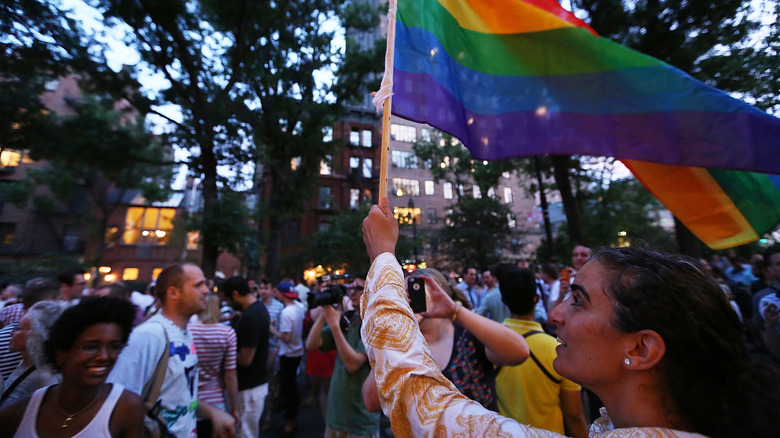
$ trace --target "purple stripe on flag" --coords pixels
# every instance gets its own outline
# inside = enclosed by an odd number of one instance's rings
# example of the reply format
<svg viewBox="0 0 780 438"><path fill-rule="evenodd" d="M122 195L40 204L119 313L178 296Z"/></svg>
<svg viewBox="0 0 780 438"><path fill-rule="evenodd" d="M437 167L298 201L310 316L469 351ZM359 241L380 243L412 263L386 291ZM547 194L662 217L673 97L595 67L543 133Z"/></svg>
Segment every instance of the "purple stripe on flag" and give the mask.
<svg viewBox="0 0 780 438"><path fill-rule="evenodd" d="M561 113L545 108L529 111L489 115L474 113L464 109L457 99L427 74L414 74L394 69L394 82L393 113L401 117L428 124L459 138L477 159L491 160L545 154L577 154L606 156L686 166L748 170L771 173L780 170L780 155L777 146L780 135L780 125L774 117L761 113L726 113L715 111L677 111L660 113L626 114L591 114Z"/></svg>

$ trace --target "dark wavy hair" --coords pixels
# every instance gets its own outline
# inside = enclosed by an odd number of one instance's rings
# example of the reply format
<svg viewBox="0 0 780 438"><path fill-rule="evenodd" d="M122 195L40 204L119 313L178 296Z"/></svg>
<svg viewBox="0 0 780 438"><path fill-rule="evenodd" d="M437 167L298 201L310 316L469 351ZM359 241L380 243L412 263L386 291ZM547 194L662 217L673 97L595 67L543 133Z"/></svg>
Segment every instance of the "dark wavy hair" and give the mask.
<svg viewBox="0 0 780 438"><path fill-rule="evenodd" d="M61 366L57 362L56 355L58 351L65 351L70 349L80 334L92 325L103 323L112 323L118 325L122 334L121 339L123 343L127 342L133 326L133 322L136 315L136 307L128 300L112 297L89 297L81 299L79 303L66 309L58 318L50 330L49 335L44 344L44 352L46 361L56 372L61 372Z"/></svg>
<svg viewBox="0 0 780 438"><path fill-rule="evenodd" d="M694 259L645 248L602 248L591 257L612 275L605 285L605 292L613 298L613 326L619 331L628 333L649 329L659 334L665 342L666 352L658 366L666 381L666 389L673 400L672 411L666 413L672 418L682 418L681 427L712 437L776 436L776 424L772 424L780 407L780 372L764 364L754 363L748 358L743 340L743 327L716 281L707 273L701 270Z"/></svg>

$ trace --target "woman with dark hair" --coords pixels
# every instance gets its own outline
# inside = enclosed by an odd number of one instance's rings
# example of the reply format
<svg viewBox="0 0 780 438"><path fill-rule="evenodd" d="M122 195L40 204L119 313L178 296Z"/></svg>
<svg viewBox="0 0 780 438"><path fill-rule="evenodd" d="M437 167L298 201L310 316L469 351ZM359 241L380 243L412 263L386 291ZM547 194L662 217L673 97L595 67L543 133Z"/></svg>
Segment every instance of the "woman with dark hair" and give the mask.
<svg viewBox="0 0 780 438"><path fill-rule="evenodd" d="M551 311L550 318L558 327L559 344L553 366L558 373L591 390L603 401L606 414L591 427L590 436L617 437L687 437L707 435L713 437L777 437L777 411L780 404L780 378L776 369L750 362L742 341L742 327L717 284L690 259L639 247L601 249L578 273L570 297ZM404 296L402 271L394 255L399 226L385 197L380 206L373 206L363 224L363 235L372 264L361 306L364 319L362 334L378 385L381 404L397 435L410 436L450 435L471 436L561 436L520 424L489 411L460 395L437 369ZM428 314L456 315L456 304L443 294Z"/></svg>
<svg viewBox="0 0 780 438"><path fill-rule="evenodd" d="M0 412L0 436L31 437L72 437L76 435L88 437L141 437L143 431L144 405L140 397L118 385L104 383L129 335L135 314L134 306L126 300L108 297L82 299L80 303L65 310L51 327L50 334L44 345L45 360L50 367L63 375L61 383L38 389L32 396L5 407Z"/></svg>

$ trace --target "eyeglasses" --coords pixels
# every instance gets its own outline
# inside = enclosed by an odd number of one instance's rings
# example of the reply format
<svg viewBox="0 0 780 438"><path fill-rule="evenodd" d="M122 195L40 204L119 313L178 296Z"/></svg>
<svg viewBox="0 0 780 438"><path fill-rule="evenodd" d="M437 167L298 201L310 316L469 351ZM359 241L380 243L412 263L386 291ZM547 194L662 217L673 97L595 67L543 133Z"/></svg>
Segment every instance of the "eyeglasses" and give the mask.
<svg viewBox="0 0 780 438"><path fill-rule="evenodd" d="M113 342L108 344L96 343L89 343L76 347L76 349L83 352L88 355L93 356L97 355L104 347L109 355L118 355L122 350L125 346L125 344L121 342Z"/></svg>

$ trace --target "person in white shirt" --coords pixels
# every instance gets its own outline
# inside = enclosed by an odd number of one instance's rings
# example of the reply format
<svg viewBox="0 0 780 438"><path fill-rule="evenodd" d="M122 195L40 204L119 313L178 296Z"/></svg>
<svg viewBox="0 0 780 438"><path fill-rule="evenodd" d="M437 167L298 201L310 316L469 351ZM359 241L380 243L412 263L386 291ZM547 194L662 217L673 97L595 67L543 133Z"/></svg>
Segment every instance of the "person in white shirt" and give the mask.
<svg viewBox="0 0 780 438"><path fill-rule="evenodd" d="M295 421L297 414L300 397L296 380L297 370L304 352L302 333L303 320L305 315L303 307L297 304L298 294L291 282L281 282L277 287L280 299L285 306L281 313L279 327L271 327L271 333L279 339L279 407L283 410L285 422L283 430L285 434L294 433L297 428Z"/></svg>

